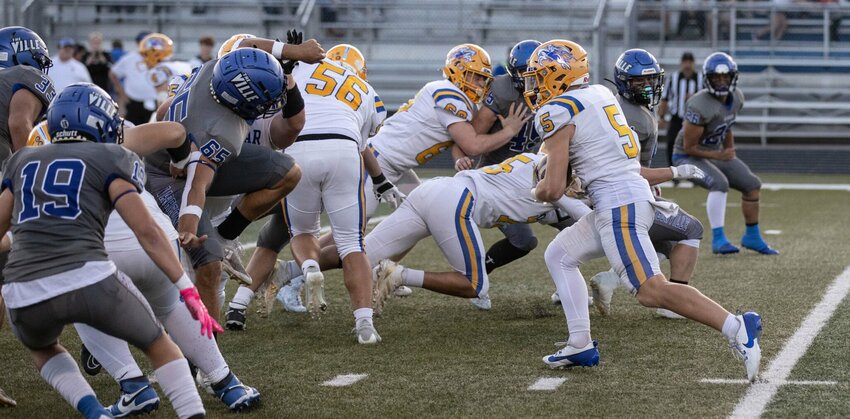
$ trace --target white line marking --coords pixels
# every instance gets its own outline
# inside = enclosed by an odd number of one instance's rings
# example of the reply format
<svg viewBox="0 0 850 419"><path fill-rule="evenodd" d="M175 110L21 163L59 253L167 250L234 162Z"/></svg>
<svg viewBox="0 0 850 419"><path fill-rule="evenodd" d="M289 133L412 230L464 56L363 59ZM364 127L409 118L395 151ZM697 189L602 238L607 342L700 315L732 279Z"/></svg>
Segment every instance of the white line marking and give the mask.
<svg viewBox="0 0 850 419"><path fill-rule="evenodd" d="M765 235L780 235L782 234L782 230L765 230Z"/></svg>
<svg viewBox="0 0 850 419"><path fill-rule="evenodd" d="M557 389L568 379L561 377L541 377L534 383L527 388L530 391L553 391Z"/></svg>
<svg viewBox="0 0 850 419"><path fill-rule="evenodd" d="M783 190L795 190L818 191L846 191L850 192L850 184L822 184L800 183L762 183L762 189L774 191ZM688 189L696 187L693 183L687 182L681 182L676 188ZM665 182L659 185L664 188L674 188L673 182Z"/></svg>
<svg viewBox="0 0 850 419"><path fill-rule="evenodd" d="M330 380L325 381L320 385L331 387L342 387L349 386L362 380L366 378L369 374L342 374L337 376Z"/></svg>
<svg viewBox="0 0 850 419"><path fill-rule="evenodd" d="M383 216L379 216L371 218L367 223L367 225L370 225L379 223L388 217L388 215ZM243 244L243 251L247 251L255 248L257 244L256 242L251 242ZM325 234L331 231L331 227L324 227L320 230L320 234Z"/></svg>
<svg viewBox="0 0 850 419"><path fill-rule="evenodd" d="M775 383L779 385L837 385L837 381L823 381L801 380L792 380L788 381L782 381ZM745 379L728 379L710 378L700 380L701 383L712 384L749 384L749 381Z"/></svg>
<svg viewBox="0 0 850 419"><path fill-rule="evenodd" d="M808 315L782 349L771 362L759 381L750 386L746 394L740 401L730 416L732 418L747 418L760 417L763 412L782 384L786 382L793 368L807 350L842 301L850 292L850 265L834 281L827 289L822 299Z"/></svg>

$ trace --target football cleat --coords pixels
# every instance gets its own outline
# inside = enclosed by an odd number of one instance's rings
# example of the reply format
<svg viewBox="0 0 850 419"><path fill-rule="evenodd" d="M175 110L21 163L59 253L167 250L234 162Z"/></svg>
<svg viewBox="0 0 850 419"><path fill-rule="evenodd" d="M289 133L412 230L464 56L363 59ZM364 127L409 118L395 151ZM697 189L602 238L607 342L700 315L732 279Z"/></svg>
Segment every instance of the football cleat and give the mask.
<svg viewBox="0 0 850 419"><path fill-rule="evenodd" d="M410 296L413 292L411 288L403 285L401 285L393 292L393 296L402 298Z"/></svg>
<svg viewBox="0 0 850 419"><path fill-rule="evenodd" d="M283 305L286 311L300 313L306 313L307 311L302 302L300 292L301 294L301 288L304 282L304 276L299 276L295 278L288 284L282 287L277 294L276 297Z"/></svg>
<svg viewBox="0 0 850 419"><path fill-rule="evenodd" d="M116 402L107 408L112 416L117 417L122 417L150 413L158 409L160 404L160 400L156 392L147 378L143 377L139 377L120 381L121 394Z"/></svg>
<svg viewBox="0 0 850 419"><path fill-rule="evenodd" d="M226 319L225 326L228 330L237 331L242 331L246 330L246 308L240 309L229 306L226 313Z"/></svg>
<svg viewBox="0 0 850 419"><path fill-rule="evenodd" d="M263 292L259 294L264 306L264 316L270 314L274 306L275 298L281 289L292 281L292 276L291 272L287 267L288 262L277 260L273 270L268 280L264 282Z"/></svg>
<svg viewBox="0 0 850 419"><path fill-rule="evenodd" d="M598 342L592 341L582 348L577 348L570 346L564 342L559 343L555 345L565 345L562 349L558 350L555 354L549 355L542 358L543 362L552 368L561 368L575 366L579 366L592 367L598 365L599 361L599 352L597 348Z"/></svg>
<svg viewBox="0 0 850 419"><path fill-rule="evenodd" d="M737 334L734 340L730 340L730 346L735 356L740 360L744 362L748 380L753 383L757 378L760 366L761 352L759 342L762 329L762 323L760 315L754 312L746 312L741 315L736 316L740 324Z"/></svg>
<svg viewBox="0 0 850 419"><path fill-rule="evenodd" d="M481 310L490 310L492 306L491 300L489 296L485 296L478 298L471 298L469 301L476 307Z"/></svg>
<svg viewBox="0 0 850 419"><path fill-rule="evenodd" d="M724 238L721 240L712 240L712 252L715 254L732 254L739 253L740 249L732 244Z"/></svg>
<svg viewBox="0 0 850 419"><path fill-rule="evenodd" d="M307 302L307 309L313 318L318 318L327 308L327 304L324 298L323 284L324 280L323 274L315 267L311 267L307 269L305 277L305 295Z"/></svg>
<svg viewBox="0 0 850 419"><path fill-rule="evenodd" d="M268 279L263 282L254 294L254 298L256 301L256 313L263 317L267 317L271 310L271 306L267 303L266 298L267 294L271 281L272 280Z"/></svg>
<svg viewBox="0 0 850 419"><path fill-rule="evenodd" d="M385 259L380 261L378 265L373 270L373 279L375 282L374 288L373 309L376 314L381 314L386 301L402 284L402 280L401 273L404 268L391 260Z"/></svg>
<svg viewBox="0 0 850 419"><path fill-rule="evenodd" d="M100 373L102 369L102 366L99 362L90 352L84 344L80 346L81 348L80 358L83 369L88 375L94 376Z"/></svg>
<svg viewBox="0 0 850 419"><path fill-rule="evenodd" d="M16 401L9 396L3 389L0 389L0 406L5 407L13 407L17 406L17 405Z"/></svg>
<svg viewBox="0 0 850 419"><path fill-rule="evenodd" d="M202 371L197 370L195 376L195 381L198 387L204 390L207 394L215 396L215 392L212 387L212 383Z"/></svg>
<svg viewBox="0 0 850 419"><path fill-rule="evenodd" d="M375 344L381 342L382 339L376 330L373 324L363 321L365 322L360 322L354 330L359 344L366 345Z"/></svg>
<svg viewBox="0 0 850 419"><path fill-rule="evenodd" d="M620 279L618 275L611 271L607 271L598 273L591 278L590 282L592 293L593 303L601 315L606 316L610 314L611 310L611 303L614 291L619 284Z"/></svg>
<svg viewBox="0 0 850 419"><path fill-rule="evenodd" d="M222 269L233 279L247 286L252 285L252 279L243 266L241 258L242 252L242 247L238 239L230 240L222 239L223 256L222 265Z"/></svg>
<svg viewBox="0 0 850 419"><path fill-rule="evenodd" d="M670 319L679 320L686 319L685 317L678 314L672 311L665 309L661 308L656 309L656 314L662 317Z"/></svg>
<svg viewBox="0 0 850 419"><path fill-rule="evenodd" d="M779 255L779 251L772 248L759 236L745 235L742 238L741 242L741 246L747 249L749 249L765 255Z"/></svg>
<svg viewBox="0 0 850 419"><path fill-rule="evenodd" d="M254 407L260 403L260 393L254 388L244 385L240 381L234 374L231 373L222 381L227 383L217 387L220 389L214 389L215 396L219 398L230 410L237 412L245 411Z"/></svg>

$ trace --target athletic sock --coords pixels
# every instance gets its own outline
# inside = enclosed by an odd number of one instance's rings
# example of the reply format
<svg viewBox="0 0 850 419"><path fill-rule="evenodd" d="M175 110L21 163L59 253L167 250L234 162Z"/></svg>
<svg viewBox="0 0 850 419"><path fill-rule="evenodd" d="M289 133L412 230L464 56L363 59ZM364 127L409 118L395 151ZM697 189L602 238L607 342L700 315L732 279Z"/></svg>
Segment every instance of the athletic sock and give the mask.
<svg viewBox="0 0 850 419"><path fill-rule="evenodd" d="M193 377L191 377L187 361L183 357L166 364L155 370L155 375L161 388L169 400L176 413L179 418L187 418L199 414L205 414L202 402L197 390Z"/></svg>
<svg viewBox="0 0 850 419"><path fill-rule="evenodd" d="M244 231L251 222L252 221L243 216L238 207L235 207L225 219L217 228L219 235L228 240L234 240Z"/></svg>
<svg viewBox="0 0 850 419"><path fill-rule="evenodd" d="M576 348L583 348L591 342L589 309L588 308L588 292L586 283L575 262L568 258L560 245L551 252L548 248L545 257L545 262L557 289L566 319L569 334L568 345Z"/></svg>
<svg viewBox="0 0 850 419"><path fill-rule="evenodd" d="M240 286L237 290L236 294L231 301L229 305L231 308L240 309L245 309L250 303L254 296L254 292L249 288L245 286Z"/></svg>
<svg viewBox="0 0 850 419"><path fill-rule="evenodd" d="M424 278L425 272L421 270L417 270L408 268L404 268L401 273L402 281L403 285L415 287L422 288L424 283Z"/></svg>
<svg viewBox="0 0 850 419"><path fill-rule="evenodd" d="M301 266L301 270L303 275L306 276L309 268L314 268L318 271L320 270L320 266L317 261L316 261L312 259L308 259L303 262Z"/></svg>
<svg viewBox="0 0 850 419"><path fill-rule="evenodd" d="M41 368L40 373L44 380L52 386L67 402L85 416L87 417L103 407L97 400L93 390L83 377L76 363L68 352L62 351L49 359Z"/></svg>
<svg viewBox="0 0 850 419"><path fill-rule="evenodd" d="M488 250L485 259L486 272L489 274L495 269L508 264L529 254L530 252L519 248L511 244L509 240L506 238L494 243Z"/></svg>
<svg viewBox="0 0 850 419"><path fill-rule="evenodd" d="M728 240L725 235L725 232L723 227L712 228L712 237L713 235L712 242L715 243L721 243L728 242Z"/></svg>
<svg viewBox="0 0 850 419"><path fill-rule="evenodd" d="M712 229L725 227L725 215L727 199L727 192L715 191L709 191L706 202L706 207L709 223Z"/></svg>
<svg viewBox="0 0 850 419"><path fill-rule="evenodd" d="M282 269L286 269L289 274L289 277L293 279L297 277L302 275L302 272L298 265L296 261L290 260L285 263L285 265Z"/></svg>
<svg viewBox="0 0 850 419"><path fill-rule="evenodd" d="M363 323L370 325L372 325L373 317L373 308L357 308L353 313L355 318L355 322L356 326L360 326Z"/></svg>
<svg viewBox="0 0 850 419"><path fill-rule="evenodd" d="M746 224L745 235L745 236L760 237L761 237L760 229L758 223L755 223L751 224Z"/></svg>
<svg viewBox="0 0 850 419"><path fill-rule="evenodd" d="M223 378L229 373L229 368L218 347L216 341L200 334L197 321L193 319L189 311L183 307L178 307L161 320L172 339L178 346L190 362L203 372L206 378L214 382Z"/></svg>
<svg viewBox="0 0 850 419"><path fill-rule="evenodd" d="M721 332L726 338L731 341L735 339L737 335L738 331L741 326L741 324L735 316L729 314L725 320Z"/></svg>

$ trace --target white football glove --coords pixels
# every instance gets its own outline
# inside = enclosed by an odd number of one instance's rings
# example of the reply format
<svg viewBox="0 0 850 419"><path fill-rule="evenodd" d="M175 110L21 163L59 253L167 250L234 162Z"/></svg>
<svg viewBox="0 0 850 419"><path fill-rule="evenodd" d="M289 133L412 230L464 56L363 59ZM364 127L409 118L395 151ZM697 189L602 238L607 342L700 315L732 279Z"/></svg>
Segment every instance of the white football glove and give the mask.
<svg viewBox="0 0 850 419"><path fill-rule="evenodd" d="M688 164L684 164L679 166L671 166L672 171L674 180L697 179L702 179L705 177L705 173L701 169L694 165Z"/></svg>
<svg viewBox="0 0 850 419"><path fill-rule="evenodd" d="M406 196L382 174L372 178L373 182L373 190L378 200L388 203L394 209L398 208L403 202Z"/></svg>

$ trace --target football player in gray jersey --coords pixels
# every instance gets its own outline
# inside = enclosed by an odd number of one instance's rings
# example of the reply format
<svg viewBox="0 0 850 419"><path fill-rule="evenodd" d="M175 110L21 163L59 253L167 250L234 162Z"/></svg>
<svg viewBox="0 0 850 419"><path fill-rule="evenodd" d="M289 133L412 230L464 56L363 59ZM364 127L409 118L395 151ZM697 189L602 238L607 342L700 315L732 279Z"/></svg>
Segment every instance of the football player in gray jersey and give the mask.
<svg viewBox="0 0 850 419"><path fill-rule="evenodd" d="M740 250L726 239L724 228L727 193L730 187L742 192L742 210L747 228L741 240L741 246L766 255L775 255L779 252L769 247L761 235L759 227L759 205L761 180L753 174L745 163L736 157L732 128L737 114L743 106L745 96L737 87L737 65L729 55L718 51L707 57L703 65L704 81L705 88L694 95L687 102L683 129L678 133L672 158L676 164L687 163L695 165L706 173L705 179L694 181L698 185L709 190L706 205L708 218L712 228L712 251L716 254L736 253Z"/></svg>
<svg viewBox="0 0 850 419"><path fill-rule="evenodd" d="M0 189L0 233L4 234L11 228L14 237L2 291L6 299L14 334L31 352L42 377L85 417L111 417L82 376L77 365L57 340L64 326L70 323L83 323L133 344L149 357L159 382L180 418L204 417L205 412L185 359L176 345L160 328L148 304L129 280L109 261L103 242L105 224L113 208L120 214L151 258L177 287L184 303L194 318L200 321L202 333L211 338L214 331L223 330L209 315L193 285L183 270L165 235L151 217L138 194L143 189L144 169L137 155L114 143L121 142L122 124L116 105L106 92L91 83L69 85L50 106L47 113L48 130L56 145L21 150L10 159Z"/></svg>

